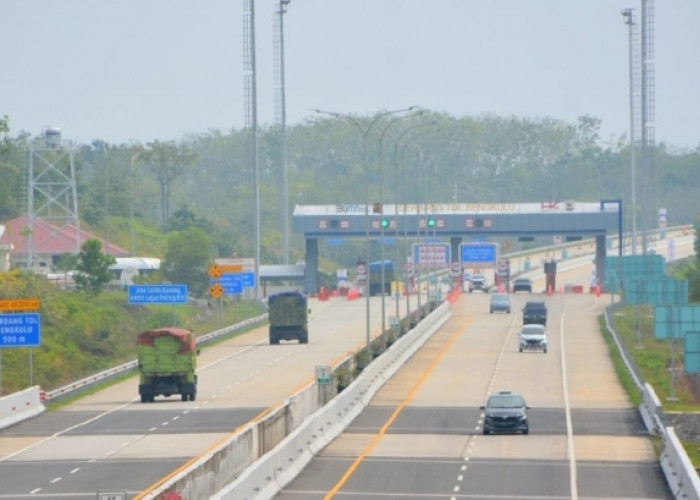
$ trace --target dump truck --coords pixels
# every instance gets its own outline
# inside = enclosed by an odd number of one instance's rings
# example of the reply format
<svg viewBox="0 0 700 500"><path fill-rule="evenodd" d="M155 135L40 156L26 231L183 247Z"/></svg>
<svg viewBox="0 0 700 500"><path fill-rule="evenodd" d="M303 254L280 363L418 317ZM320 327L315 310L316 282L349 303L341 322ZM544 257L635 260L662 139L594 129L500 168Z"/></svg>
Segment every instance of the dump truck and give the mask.
<svg viewBox="0 0 700 500"><path fill-rule="evenodd" d="M139 391L142 403L153 402L155 397L161 395L168 397L174 394L180 394L182 401L195 401L197 392L196 360L198 351L194 332L186 329L171 327L166 327L143 332L137 335L138 370L140 374Z"/></svg>
<svg viewBox="0 0 700 500"><path fill-rule="evenodd" d="M268 296L269 328L269 340L270 344L279 344L280 340L298 340L299 344L304 344L308 343L308 314L309 312L307 298L304 293L297 291L285 291Z"/></svg>

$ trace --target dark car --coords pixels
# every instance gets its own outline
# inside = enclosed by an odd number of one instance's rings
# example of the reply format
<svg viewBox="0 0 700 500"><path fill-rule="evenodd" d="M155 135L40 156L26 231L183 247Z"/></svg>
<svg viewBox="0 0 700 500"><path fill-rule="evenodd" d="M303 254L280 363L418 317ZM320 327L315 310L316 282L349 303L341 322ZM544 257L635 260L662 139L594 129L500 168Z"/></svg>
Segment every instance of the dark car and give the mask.
<svg viewBox="0 0 700 500"><path fill-rule="evenodd" d="M511 302L510 298L508 294L502 293L492 293L490 300L490 313L492 314L496 311L501 311L510 314L511 310Z"/></svg>
<svg viewBox="0 0 700 500"><path fill-rule="evenodd" d="M513 283L512 290L514 293L520 291L527 291L528 293L532 293L532 282L530 278L516 278Z"/></svg>
<svg viewBox="0 0 700 500"><path fill-rule="evenodd" d="M506 390L493 393L489 396L485 405L479 408L484 411L483 434L487 434L499 432L505 432L529 434L529 426L528 411L530 408L521 394L515 392Z"/></svg>
<svg viewBox="0 0 700 500"><path fill-rule="evenodd" d="M545 302L540 301L536 302L527 301L523 310L523 325L532 324L540 324L546 326L547 318L547 308Z"/></svg>

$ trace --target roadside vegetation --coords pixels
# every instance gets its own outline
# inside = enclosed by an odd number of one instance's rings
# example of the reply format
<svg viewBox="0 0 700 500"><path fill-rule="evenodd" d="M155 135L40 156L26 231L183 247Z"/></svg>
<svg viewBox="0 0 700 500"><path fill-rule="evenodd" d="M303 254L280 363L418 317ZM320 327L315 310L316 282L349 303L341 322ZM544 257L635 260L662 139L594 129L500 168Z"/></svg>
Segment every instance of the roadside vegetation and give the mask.
<svg viewBox="0 0 700 500"><path fill-rule="evenodd" d="M99 294L77 290L62 290L42 276L19 270L0 274L0 286L4 297L38 297L40 302L41 330L41 347L13 347L0 350L2 394L8 394L38 384L45 390L50 390L136 358L136 336L140 331L165 326L175 325L193 330L198 335L213 331L224 325L228 325L261 314L253 302L223 300L220 315L218 301L198 300L177 306L161 305L136 306L127 304L126 290L106 290Z"/></svg>

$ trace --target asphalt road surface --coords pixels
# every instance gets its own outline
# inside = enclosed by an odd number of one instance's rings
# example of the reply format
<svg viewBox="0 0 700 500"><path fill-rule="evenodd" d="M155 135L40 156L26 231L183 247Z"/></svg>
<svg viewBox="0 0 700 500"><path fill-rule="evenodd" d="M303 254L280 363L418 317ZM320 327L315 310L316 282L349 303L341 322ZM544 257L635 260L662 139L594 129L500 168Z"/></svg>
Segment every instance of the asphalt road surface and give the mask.
<svg viewBox="0 0 700 500"><path fill-rule="evenodd" d="M130 499L226 438L239 427L313 381L315 365L333 365L366 344L366 299L325 301L310 300L310 344L300 345L295 340L272 346L268 344L267 326L203 349L198 361L199 382L197 400L183 403L177 395L169 398L158 397L154 403L142 404L138 396L138 377L132 378L33 419L0 431L0 499L95 499L98 491L125 491ZM370 304L370 326L372 336L381 329L381 300L373 297ZM385 297L386 319L395 313L395 301ZM400 300L401 315L405 315L405 300ZM413 296L412 309L418 303Z"/></svg>
<svg viewBox="0 0 700 500"><path fill-rule="evenodd" d="M598 326L598 317L611 300L610 296L591 294L514 294L512 314L490 314L488 294L463 294L453 308L452 318L426 343L375 396L369 406L276 497L282 500L342 498L363 499L401 498L406 499L669 499L674 497L668 489L651 442L636 409L631 405L619 384ZM482 435L483 414L479 409L491 392L508 389L523 393L530 407L530 435ZM548 307L549 352L519 352L517 334L522 323L520 311L525 300L544 300ZM585 267L558 275L559 283L587 283L591 268ZM535 289L542 290L542 282L537 280Z"/></svg>

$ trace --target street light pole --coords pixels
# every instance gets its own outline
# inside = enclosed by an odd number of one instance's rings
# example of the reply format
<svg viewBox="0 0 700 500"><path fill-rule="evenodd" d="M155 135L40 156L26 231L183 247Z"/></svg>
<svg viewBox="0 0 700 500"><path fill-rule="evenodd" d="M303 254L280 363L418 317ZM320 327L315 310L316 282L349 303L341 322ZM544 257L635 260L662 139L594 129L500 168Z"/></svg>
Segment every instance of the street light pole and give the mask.
<svg viewBox="0 0 700 500"><path fill-rule="evenodd" d="M370 230L369 207L369 182L368 173L369 167L368 144L369 134L378 121L387 116L404 112L412 111L417 106L412 106L407 108L382 112L377 114L369 124L363 127L362 123L355 117L350 114L314 109L313 111L319 114L323 114L347 120L360 130L363 140L364 174L364 198L366 253L366 289L365 293L366 303L366 351L371 355L370 309L370 295L369 291L370 281Z"/></svg>
<svg viewBox="0 0 700 500"><path fill-rule="evenodd" d="M379 185L379 202L381 209L381 213L382 219L384 214L383 181L383 139L393 125L398 122L410 117L422 114L420 110L417 114L409 114L398 117L390 121L382 130L379 135L379 172L380 176ZM385 282L386 278L385 269L385 251L384 238L385 236L384 225L380 222L380 249L381 271L381 301L382 333L386 331L386 326L385 321L386 317L385 306ZM396 300L396 314L398 319L398 297ZM395 245L398 245L395 240Z"/></svg>
<svg viewBox="0 0 700 500"><path fill-rule="evenodd" d="M399 235L398 212L399 195L398 190L399 183L398 174L398 152L401 141L410 132L414 130L436 124L435 120L428 123L418 123L405 129L395 138L389 134L388 136L393 143L394 149L394 164L395 186L396 212L397 222L395 228L395 258L398 265L400 258L398 244ZM408 240L408 232L407 211L405 157L405 147L402 153L403 179L403 198L404 220L404 235L406 240ZM405 286L406 298L406 314L410 317L410 294L408 288L409 287ZM396 317L399 318L399 301L397 296L396 303ZM411 140L422 133L417 133L407 138ZM408 268L406 276L406 285L408 284Z"/></svg>
<svg viewBox="0 0 700 500"><path fill-rule="evenodd" d="M134 257L135 255L135 243L134 220L134 163L137 158L141 155L141 152L136 152L131 158L131 197L130 218L131 256Z"/></svg>

